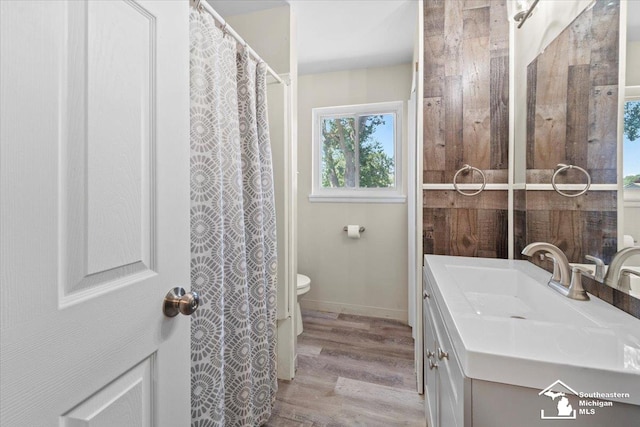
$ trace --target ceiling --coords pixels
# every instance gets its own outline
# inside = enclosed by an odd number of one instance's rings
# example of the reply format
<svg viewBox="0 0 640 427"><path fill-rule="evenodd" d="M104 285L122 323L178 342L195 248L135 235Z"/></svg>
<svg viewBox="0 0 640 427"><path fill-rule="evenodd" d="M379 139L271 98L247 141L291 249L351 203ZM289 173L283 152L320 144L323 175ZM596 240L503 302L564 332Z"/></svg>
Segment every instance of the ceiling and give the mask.
<svg viewBox="0 0 640 427"><path fill-rule="evenodd" d="M375 67L412 62L414 37L416 29L417 0L206 0L224 17L254 12L290 4L296 14L298 31L297 38L299 65L299 74L307 74L358 68ZM628 1L628 14L627 37L628 41L640 41L640 0Z"/></svg>
<svg viewBox="0 0 640 427"><path fill-rule="evenodd" d="M294 11L297 21L298 74L308 74L351 69L386 66L412 62L417 19L418 4L417 0L206 0L224 17L253 12L289 4Z"/></svg>
<svg viewBox="0 0 640 427"><path fill-rule="evenodd" d="M269 9L282 6L290 2L286 0L205 0L221 15L224 17L237 15Z"/></svg>

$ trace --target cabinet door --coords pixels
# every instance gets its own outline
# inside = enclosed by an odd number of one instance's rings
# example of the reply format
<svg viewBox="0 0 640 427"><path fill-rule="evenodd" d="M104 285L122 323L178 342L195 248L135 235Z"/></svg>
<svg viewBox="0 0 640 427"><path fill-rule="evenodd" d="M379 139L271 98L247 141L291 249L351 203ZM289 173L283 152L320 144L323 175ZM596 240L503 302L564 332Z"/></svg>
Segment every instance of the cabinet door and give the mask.
<svg viewBox="0 0 640 427"><path fill-rule="evenodd" d="M438 406L437 410L439 425L449 427L456 427L464 425L464 377L450 339L438 306L432 302L432 315L433 329L436 334L435 339L437 344L433 361L438 365L436 370L437 386L437 400Z"/></svg>
<svg viewBox="0 0 640 427"><path fill-rule="evenodd" d="M449 383L450 378L444 372L440 372L449 361L439 361L438 372L438 402L439 406L437 411L439 418L439 425L449 427L462 427L462 418L458 408L458 402L451 386Z"/></svg>
<svg viewBox="0 0 640 427"><path fill-rule="evenodd" d="M425 359L424 366L425 395L425 402L427 418L429 427L439 426L438 417L438 369L433 365L437 363L435 353L437 346L436 334L432 317L431 307L426 297L423 306L424 327L423 328L424 340L423 338Z"/></svg>

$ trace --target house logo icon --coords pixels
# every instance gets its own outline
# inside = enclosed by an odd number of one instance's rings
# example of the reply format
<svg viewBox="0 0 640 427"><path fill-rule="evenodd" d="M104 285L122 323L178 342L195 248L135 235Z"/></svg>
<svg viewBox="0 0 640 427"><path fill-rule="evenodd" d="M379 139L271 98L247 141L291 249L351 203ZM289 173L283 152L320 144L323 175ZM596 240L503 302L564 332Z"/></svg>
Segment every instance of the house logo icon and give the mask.
<svg viewBox="0 0 640 427"><path fill-rule="evenodd" d="M544 389L539 394L539 396L544 396L549 398L556 403L556 409L555 413L545 414L545 410L541 408L541 419L555 420L568 419L576 419L576 410L572 407L566 394L572 394L578 396L577 392L560 380L556 380L556 381Z"/></svg>

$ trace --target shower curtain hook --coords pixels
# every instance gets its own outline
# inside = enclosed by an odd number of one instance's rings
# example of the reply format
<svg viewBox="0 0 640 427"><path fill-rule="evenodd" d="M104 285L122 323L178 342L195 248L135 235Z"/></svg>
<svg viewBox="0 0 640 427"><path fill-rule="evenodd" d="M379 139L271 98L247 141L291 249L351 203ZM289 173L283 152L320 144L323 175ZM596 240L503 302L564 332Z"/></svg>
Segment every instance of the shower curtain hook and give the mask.
<svg viewBox="0 0 640 427"><path fill-rule="evenodd" d="M199 11L203 10L201 8L201 0L195 0L195 9L197 10L201 10Z"/></svg>
<svg viewBox="0 0 640 427"><path fill-rule="evenodd" d="M224 23L221 30L222 30L223 34L223 37L226 38L227 34L227 29L226 31L227 26L227 22L224 22Z"/></svg>

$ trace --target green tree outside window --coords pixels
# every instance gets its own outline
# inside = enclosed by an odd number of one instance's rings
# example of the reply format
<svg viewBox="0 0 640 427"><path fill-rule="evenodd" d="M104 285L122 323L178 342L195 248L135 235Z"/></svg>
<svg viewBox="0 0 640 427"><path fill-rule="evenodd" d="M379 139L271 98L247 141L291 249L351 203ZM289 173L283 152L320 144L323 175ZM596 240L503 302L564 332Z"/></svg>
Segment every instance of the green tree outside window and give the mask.
<svg viewBox="0 0 640 427"><path fill-rule="evenodd" d="M394 187L394 157L385 150L384 143L388 146L393 147L393 141L380 141L382 127L389 125L393 128L394 115L389 114L368 115L328 118L322 119L322 187L327 188L385 188Z"/></svg>
<svg viewBox="0 0 640 427"><path fill-rule="evenodd" d="M624 106L624 134L628 141L633 142L637 140L640 136L640 101L627 101ZM627 186L633 183L640 184L640 174L632 174L624 177L623 180L623 185Z"/></svg>

